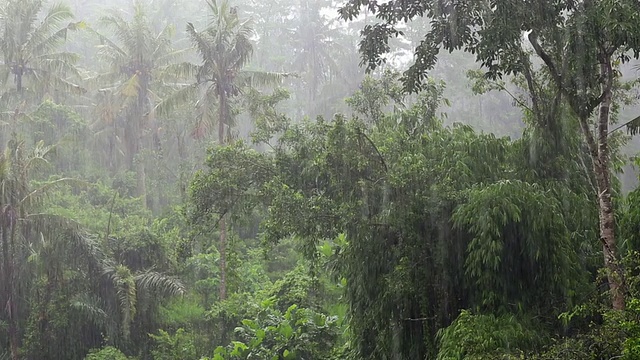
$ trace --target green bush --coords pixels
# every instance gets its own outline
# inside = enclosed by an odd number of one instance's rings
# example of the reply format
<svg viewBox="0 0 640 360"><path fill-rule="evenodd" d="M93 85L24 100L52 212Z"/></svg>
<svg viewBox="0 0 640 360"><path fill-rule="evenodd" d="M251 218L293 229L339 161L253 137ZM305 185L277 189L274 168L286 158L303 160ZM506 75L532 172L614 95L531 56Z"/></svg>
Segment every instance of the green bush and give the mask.
<svg viewBox="0 0 640 360"><path fill-rule="evenodd" d="M155 347L151 352L154 360L174 360L178 359L187 360L195 360L199 359L196 348L194 344L193 337L187 332L184 329L180 328L172 335L163 330L159 330L159 335L150 334L151 338L155 341Z"/></svg>
<svg viewBox="0 0 640 360"><path fill-rule="evenodd" d="M91 351L85 358L85 360L132 360L135 358L128 357L116 348L109 346L100 349L96 349Z"/></svg>
<svg viewBox="0 0 640 360"><path fill-rule="evenodd" d="M437 360L452 360L465 359L470 360L479 359L516 359L529 350L537 348L543 343L542 338L534 328L533 324L521 320L512 315L503 315L499 316L489 315L476 315L464 309L453 323L439 332L440 345Z"/></svg>

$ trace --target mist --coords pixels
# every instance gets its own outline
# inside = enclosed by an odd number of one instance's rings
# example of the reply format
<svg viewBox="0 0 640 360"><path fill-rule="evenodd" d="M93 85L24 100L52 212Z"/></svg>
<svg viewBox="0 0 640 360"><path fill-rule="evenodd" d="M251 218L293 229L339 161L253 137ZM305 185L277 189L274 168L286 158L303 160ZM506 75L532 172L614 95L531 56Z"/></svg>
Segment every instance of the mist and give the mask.
<svg viewBox="0 0 640 360"><path fill-rule="evenodd" d="M635 359L640 333L639 308L640 194L638 188L640 44L640 4L637 0L603 1L532 1L531 10L508 0L487 1L181 0L4 0L0 8L0 359L156 360L295 359Z"/></svg>

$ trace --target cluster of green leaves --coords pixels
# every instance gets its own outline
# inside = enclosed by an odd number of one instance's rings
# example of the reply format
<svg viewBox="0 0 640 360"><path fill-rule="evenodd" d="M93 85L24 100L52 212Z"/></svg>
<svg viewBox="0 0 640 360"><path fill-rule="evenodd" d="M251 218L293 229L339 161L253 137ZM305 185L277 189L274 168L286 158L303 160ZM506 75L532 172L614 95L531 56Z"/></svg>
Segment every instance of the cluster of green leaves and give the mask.
<svg viewBox="0 0 640 360"><path fill-rule="evenodd" d="M544 343L539 331L536 331L536 325L531 321L523 321L512 315L479 315L463 310L453 323L439 332L439 349L437 359L442 360L475 359L520 359L526 350L534 350Z"/></svg>
<svg viewBox="0 0 640 360"><path fill-rule="evenodd" d="M86 355L85 360L132 360L136 358L127 357L119 350L113 347L108 346L97 350L93 350Z"/></svg>
<svg viewBox="0 0 640 360"><path fill-rule="evenodd" d="M275 297L262 302L260 311L255 319L246 319L242 321L242 327L236 328L235 332L241 341L233 341L227 348L219 347L215 350L213 360L234 359L250 359L254 358L269 359L296 359L317 358L330 359L333 351L333 347L338 335L338 329L335 317L330 317L306 308L300 308L296 305L291 305L283 314L275 306Z"/></svg>
<svg viewBox="0 0 640 360"><path fill-rule="evenodd" d="M467 202L457 207L452 218L455 225L467 229L474 236L467 246L467 254L465 266L468 275L474 282L483 304L494 308L497 303L503 306L507 304L522 308L529 308L550 300L549 294L569 294L576 289L580 278L580 264L569 236L569 230L563 217L561 199L552 196L551 192L537 185L515 180L505 180L489 185L475 186L469 190ZM506 272L520 280L518 286L514 287L511 279L499 275ZM510 298L509 302L504 303L504 297ZM517 258L508 254L521 254ZM553 304L549 302L548 307L553 309Z"/></svg>

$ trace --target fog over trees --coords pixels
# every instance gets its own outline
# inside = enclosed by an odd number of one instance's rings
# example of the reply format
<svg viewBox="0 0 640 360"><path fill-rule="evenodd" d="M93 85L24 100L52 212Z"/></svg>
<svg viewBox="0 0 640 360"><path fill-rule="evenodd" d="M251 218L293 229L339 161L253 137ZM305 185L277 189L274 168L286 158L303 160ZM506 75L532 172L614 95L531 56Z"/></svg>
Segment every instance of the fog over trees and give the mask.
<svg viewBox="0 0 640 360"><path fill-rule="evenodd" d="M640 0L386 0L108 0L2 0L0 8L0 360L81 359L94 360L367 359L640 359L640 197L637 155L640 151Z"/></svg>

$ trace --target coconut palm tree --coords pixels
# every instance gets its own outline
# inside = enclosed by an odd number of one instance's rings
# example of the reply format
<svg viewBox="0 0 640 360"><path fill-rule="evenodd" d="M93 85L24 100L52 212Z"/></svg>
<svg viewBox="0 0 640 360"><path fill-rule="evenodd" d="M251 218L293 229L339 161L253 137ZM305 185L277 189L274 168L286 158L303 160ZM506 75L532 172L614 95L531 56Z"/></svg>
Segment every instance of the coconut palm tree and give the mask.
<svg viewBox="0 0 640 360"><path fill-rule="evenodd" d="M43 0L9 0L0 7L0 40L3 62L0 66L0 80L4 86L8 84L13 76L14 91L21 95L26 90L38 94L45 93L57 89L69 92L76 92L81 91L79 86L68 81L68 78L74 76L79 80L79 74L73 63L78 59L76 54L58 51L59 47L66 39L68 31L83 27L83 22L71 22L73 15L68 6L61 4L56 4L45 10ZM5 97L10 93L4 92Z"/></svg>
<svg viewBox="0 0 640 360"><path fill-rule="evenodd" d="M152 125L154 115L149 112L160 97L156 92L161 90L167 67L180 55L181 51L173 51L170 41L174 31L172 26L166 26L158 33L154 32L140 1L134 1L132 20L125 19L120 12L114 11L101 19L101 24L113 32L114 39L94 31L102 43L99 48L99 56L108 64L108 70L94 77L91 82L100 85L98 101L108 99L108 105L100 101L97 108L105 110L106 114L100 114L98 127L110 127L109 133L124 140L125 163L130 170L135 170L137 174L138 194L146 205L146 179L144 162L137 158L144 146L145 133Z"/></svg>
<svg viewBox="0 0 640 360"><path fill-rule="evenodd" d="M18 120L27 113L30 106L41 101L44 94L56 95L56 91L67 93L80 93L84 90L73 81L79 79L78 71L74 66L78 55L58 50L70 31L83 27L83 22L70 22L73 16L68 7L59 3L46 9L42 0L7 0L0 3L0 55L2 59L0 63L0 110L0 145L0 149L4 149L10 133L15 130Z"/></svg>
<svg viewBox="0 0 640 360"><path fill-rule="evenodd" d="M157 107L157 112L161 114L167 112L178 104L200 96L196 103L196 125L192 134L197 139L203 138L210 133L213 123L217 121L218 144L225 145L231 137L235 118L233 101L248 88L279 82L287 74L250 70L246 68L253 53L253 44L251 40L253 33L251 19L240 19L237 9L224 0L219 3L215 0L208 0L211 19L208 27L202 31L198 31L192 23L187 23L187 31L202 61L200 65L184 63L174 67L174 72L183 76L193 75L196 81L181 88ZM226 216L222 216L218 223L220 234L220 299L226 299Z"/></svg>
<svg viewBox="0 0 640 360"><path fill-rule="evenodd" d="M322 6L327 5L317 1L301 0L299 6L299 23L295 33L290 34L296 50L293 65L294 69L302 74L303 80L307 93L306 99L307 113L311 116L316 109L317 97L323 83L339 78L342 82L348 82L350 79L344 77L341 67L336 61L349 51L339 41L345 37L344 33L329 24L320 13Z"/></svg>
<svg viewBox="0 0 640 360"><path fill-rule="evenodd" d="M207 1L211 16L208 28L198 32L193 23L187 23L187 31L201 59L201 64L183 63L172 66L172 72L183 78L188 77L195 78L195 82L181 86L179 90L159 104L156 109L158 114L168 113L178 105L193 99L198 99L196 103L196 125L192 134L196 138L201 139L210 133L214 123L218 125L218 140L222 143L231 136L235 115L233 109L233 101L248 89L253 87L278 83L289 74L247 69L253 53L253 43L251 38L254 34L251 19L240 19L236 7L231 7L226 0L220 2L209 0Z"/></svg>

